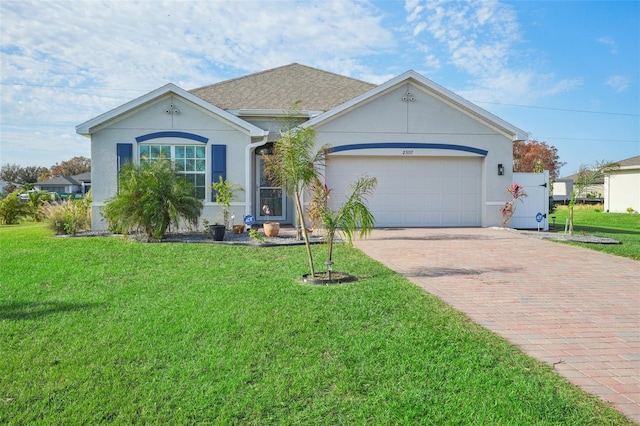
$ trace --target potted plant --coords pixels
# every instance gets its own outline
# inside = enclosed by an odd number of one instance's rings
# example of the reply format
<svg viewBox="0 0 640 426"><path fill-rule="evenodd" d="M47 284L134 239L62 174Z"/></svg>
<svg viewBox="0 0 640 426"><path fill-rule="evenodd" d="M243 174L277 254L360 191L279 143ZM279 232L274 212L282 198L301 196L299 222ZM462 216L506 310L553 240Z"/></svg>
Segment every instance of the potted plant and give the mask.
<svg viewBox="0 0 640 426"><path fill-rule="evenodd" d="M221 241L224 237L224 230L229 229L229 213L230 205L236 191L240 191L243 190L241 186L233 183L219 176L219 180L211 185L211 189L215 190L215 197L216 201L223 209L223 225L211 225L212 229L211 230L214 236L214 240ZM222 230L218 229L222 226Z"/></svg>
<svg viewBox="0 0 640 426"><path fill-rule="evenodd" d="M277 237L279 233L280 227L280 223L276 222L270 222L269 217L271 213L269 205L265 205L261 208L267 217L267 221L263 225L265 236L270 237Z"/></svg>
<svg viewBox="0 0 640 426"><path fill-rule="evenodd" d="M214 225L210 225L210 231L215 241L223 241L226 229L226 227L222 224L212 224Z"/></svg>

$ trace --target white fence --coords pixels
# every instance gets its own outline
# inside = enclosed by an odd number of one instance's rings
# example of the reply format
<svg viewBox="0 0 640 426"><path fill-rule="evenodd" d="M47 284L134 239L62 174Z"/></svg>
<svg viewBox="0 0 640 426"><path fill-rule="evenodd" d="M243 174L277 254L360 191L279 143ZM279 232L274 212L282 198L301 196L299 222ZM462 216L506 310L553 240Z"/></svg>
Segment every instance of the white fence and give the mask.
<svg viewBox="0 0 640 426"><path fill-rule="evenodd" d="M513 182L522 185L527 196L520 201L515 201L515 212L510 222L510 226L517 229L535 229L547 231L549 228L549 172L545 171L542 173L513 173Z"/></svg>

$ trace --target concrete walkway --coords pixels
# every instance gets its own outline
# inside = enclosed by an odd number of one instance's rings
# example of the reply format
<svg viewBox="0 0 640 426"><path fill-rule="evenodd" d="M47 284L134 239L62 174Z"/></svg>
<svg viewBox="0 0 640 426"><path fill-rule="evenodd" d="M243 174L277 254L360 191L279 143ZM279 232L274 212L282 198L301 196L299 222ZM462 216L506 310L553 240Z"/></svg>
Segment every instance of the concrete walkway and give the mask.
<svg viewBox="0 0 640 426"><path fill-rule="evenodd" d="M606 400L633 421L640 424L640 262L554 242L528 237L511 230L479 228L418 228L414 229L377 229L366 240L355 240L355 245L366 254L405 276L426 291L437 296L478 323L512 342L528 354L553 366L557 372L585 390Z"/></svg>

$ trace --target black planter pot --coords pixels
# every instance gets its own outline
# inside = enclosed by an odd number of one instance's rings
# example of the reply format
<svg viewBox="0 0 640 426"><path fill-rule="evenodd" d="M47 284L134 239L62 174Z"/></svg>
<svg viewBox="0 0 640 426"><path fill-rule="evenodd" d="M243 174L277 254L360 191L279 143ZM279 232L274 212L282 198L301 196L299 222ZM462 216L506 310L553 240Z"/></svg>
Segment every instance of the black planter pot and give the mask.
<svg viewBox="0 0 640 426"><path fill-rule="evenodd" d="M303 282L309 284L324 285L344 283L352 282L357 281L357 277L350 275L345 272L335 271L331 271L331 278L329 278L328 272L316 272L315 276L311 278L311 274L306 274L302 276Z"/></svg>
<svg viewBox="0 0 640 426"><path fill-rule="evenodd" d="M210 225L210 231L215 241L223 241L224 239L225 231L225 227L224 225L220 225L216 224L218 225Z"/></svg>

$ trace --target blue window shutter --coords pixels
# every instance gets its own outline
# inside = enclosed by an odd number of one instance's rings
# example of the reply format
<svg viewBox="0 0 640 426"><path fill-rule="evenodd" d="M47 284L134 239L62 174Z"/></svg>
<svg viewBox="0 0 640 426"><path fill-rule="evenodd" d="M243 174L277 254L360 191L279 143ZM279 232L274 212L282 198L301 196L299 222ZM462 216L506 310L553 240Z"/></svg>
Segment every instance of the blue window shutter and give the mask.
<svg viewBox="0 0 640 426"><path fill-rule="evenodd" d="M223 180L226 180L226 145L212 145L212 173L211 175L212 183L219 181L219 176L221 176ZM215 201L215 195L212 190L212 201Z"/></svg>
<svg viewBox="0 0 640 426"><path fill-rule="evenodd" d="M133 162L133 144L129 143L117 143L117 172L120 172L122 166L128 162Z"/></svg>

